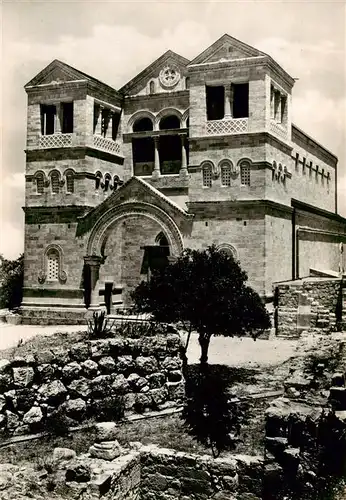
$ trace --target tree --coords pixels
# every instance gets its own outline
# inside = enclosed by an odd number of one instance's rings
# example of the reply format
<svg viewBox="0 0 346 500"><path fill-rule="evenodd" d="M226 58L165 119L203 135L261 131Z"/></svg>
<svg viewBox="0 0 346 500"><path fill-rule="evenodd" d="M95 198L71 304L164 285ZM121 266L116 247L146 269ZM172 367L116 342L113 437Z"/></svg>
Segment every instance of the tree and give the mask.
<svg viewBox="0 0 346 500"><path fill-rule="evenodd" d="M13 309L20 306L22 299L23 278L24 258L23 253L17 260L7 260L0 254L0 308L6 308Z"/></svg>
<svg viewBox="0 0 346 500"><path fill-rule="evenodd" d="M208 360L208 352L211 335L238 336L249 334L255 338L264 330L270 327L270 321L269 316L258 294L246 284L247 275L231 255L219 250L213 245L204 250L196 250L186 249L177 260L154 274L149 281L140 283L132 294L135 309L139 312L151 313L155 320L166 322L181 322L189 334L186 349L192 329L198 332L201 351L201 363L206 364Z"/></svg>

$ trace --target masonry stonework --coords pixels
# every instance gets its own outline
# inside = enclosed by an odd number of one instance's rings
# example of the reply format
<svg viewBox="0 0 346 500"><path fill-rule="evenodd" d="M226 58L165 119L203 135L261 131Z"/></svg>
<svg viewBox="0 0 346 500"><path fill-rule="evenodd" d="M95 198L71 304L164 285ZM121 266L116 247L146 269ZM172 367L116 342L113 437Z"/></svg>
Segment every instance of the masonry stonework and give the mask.
<svg viewBox="0 0 346 500"><path fill-rule="evenodd" d="M165 247L161 251L174 258L186 247L204 248L211 244L229 249L248 273L250 285L267 301L273 300L272 282L301 278L317 272L342 274L345 268L343 246L346 241L346 220L337 214L337 157L291 123L294 79L268 55L228 35L222 37L190 61L169 50L121 88L117 90L56 59L24 86L28 96L27 119L24 284L23 321L33 323L46 317L46 321L83 322L91 294L93 307L107 306L108 312L114 312L120 305L130 305L130 291L156 267L152 256L157 246Z"/></svg>

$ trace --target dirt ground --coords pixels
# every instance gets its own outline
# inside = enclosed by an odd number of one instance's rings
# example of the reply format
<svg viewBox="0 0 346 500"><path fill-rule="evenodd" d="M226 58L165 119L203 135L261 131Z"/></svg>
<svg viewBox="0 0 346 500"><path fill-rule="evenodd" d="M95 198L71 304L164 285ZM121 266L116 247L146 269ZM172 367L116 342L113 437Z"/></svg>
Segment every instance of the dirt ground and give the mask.
<svg viewBox="0 0 346 500"><path fill-rule="evenodd" d="M295 355L299 342L296 340L290 340L274 338L268 341L259 339L255 341L249 338L238 338L212 337L209 350L209 364L223 364L228 366L252 368L275 365L282 363ZM83 326L43 326L21 325L12 325L4 323L0 325L0 351L16 347L21 341L25 342L32 339L36 336L40 336L43 345L45 340L42 337L51 335L58 332L65 333L71 333L83 330ZM190 364L198 363L200 355L200 350L197 335L192 335L187 355ZM186 338L184 334L182 335L184 342Z"/></svg>

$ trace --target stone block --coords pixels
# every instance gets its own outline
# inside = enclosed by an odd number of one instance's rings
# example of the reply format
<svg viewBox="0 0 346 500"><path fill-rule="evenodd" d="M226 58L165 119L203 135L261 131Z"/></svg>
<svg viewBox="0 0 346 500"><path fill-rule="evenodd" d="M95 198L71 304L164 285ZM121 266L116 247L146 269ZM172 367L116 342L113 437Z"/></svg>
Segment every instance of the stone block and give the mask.
<svg viewBox="0 0 346 500"><path fill-rule="evenodd" d="M53 451L53 461L55 464L59 464L72 460L76 458L76 452L72 449L61 447L55 447Z"/></svg>
<svg viewBox="0 0 346 500"><path fill-rule="evenodd" d="M107 373L112 373L114 372L116 368L116 364L114 360L111 356L106 356L99 359L98 364L101 371Z"/></svg>
<svg viewBox="0 0 346 500"><path fill-rule="evenodd" d="M34 371L32 367L25 366L27 367L21 367L13 368L13 382L16 387L26 387L32 384L34 377Z"/></svg>
<svg viewBox="0 0 346 500"><path fill-rule="evenodd" d="M119 431L117 424L114 422L100 422L95 424L95 434L96 434L95 438L96 442L110 441L114 441L118 435Z"/></svg>
<svg viewBox="0 0 346 500"><path fill-rule="evenodd" d="M121 448L117 440L113 441L108 441L96 443L89 448L89 453L91 457L110 461L117 457L121 455Z"/></svg>
<svg viewBox="0 0 346 500"><path fill-rule="evenodd" d="M91 393L92 389L91 388L91 381L85 378L86 377L81 377L81 378L74 380L69 384L68 389L69 393L73 396L81 397L85 399L86 398L88 398Z"/></svg>
<svg viewBox="0 0 346 500"><path fill-rule="evenodd" d="M97 374L98 370L98 364L94 361L90 359L87 360L82 362L81 365L82 370L84 375L89 378L94 376Z"/></svg>
<svg viewBox="0 0 346 500"><path fill-rule="evenodd" d="M338 411L342 410L346 410L346 388L344 387L331 387L330 390L329 400L334 410Z"/></svg>
<svg viewBox="0 0 346 500"><path fill-rule="evenodd" d="M74 361L70 363L69 363L63 368L62 373L64 379L68 381L71 380L78 378L81 372L81 365L75 361Z"/></svg>
<svg viewBox="0 0 346 500"><path fill-rule="evenodd" d="M69 353L70 358L73 360L80 362L86 361L90 355L91 354L89 345L87 343L83 342L80 342L73 344L70 346Z"/></svg>
<svg viewBox="0 0 346 500"><path fill-rule="evenodd" d="M42 411L40 407L33 407L24 415L23 419L23 423L29 425L37 424L43 421L43 416Z"/></svg>
<svg viewBox="0 0 346 500"><path fill-rule="evenodd" d="M84 400L80 398L76 399L69 399L68 401L64 402L61 408L65 411L67 416L75 420L80 421L84 418L86 411L86 404Z"/></svg>

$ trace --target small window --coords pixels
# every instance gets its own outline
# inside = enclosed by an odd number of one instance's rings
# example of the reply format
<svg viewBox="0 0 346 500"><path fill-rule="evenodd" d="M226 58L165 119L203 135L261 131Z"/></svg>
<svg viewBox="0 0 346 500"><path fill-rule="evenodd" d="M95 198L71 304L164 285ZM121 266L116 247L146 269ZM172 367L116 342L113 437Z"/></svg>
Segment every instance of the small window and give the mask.
<svg viewBox="0 0 346 500"><path fill-rule="evenodd" d="M207 116L207 120L219 120L224 118L224 113L225 113L224 109L225 93L224 86L206 86L206 100Z"/></svg>
<svg viewBox="0 0 346 500"><path fill-rule="evenodd" d="M204 187L211 187L212 185L212 168L210 164L205 164L202 168L203 186Z"/></svg>
<svg viewBox="0 0 346 500"><path fill-rule="evenodd" d="M250 186L250 165L247 163L242 163L240 167L240 172L241 184L244 185Z"/></svg>
<svg viewBox="0 0 346 500"><path fill-rule="evenodd" d="M62 133L73 133L73 102L65 102L63 103L62 104Z"/></svg>
<svg viewBox="0 0 346 500"><path fill-rule="evenodd" d="M74 176L72 172L68 172L66 175L66 192L69 193L74 193Z"/></svg>
<svg viewBox="0 0 346 500"><path fill-rule="evenodd" d="M59 280L59 274L60 258L58 250L57 250L53 248L48 251L47 256L47 281L49 281L54 282Z"/></svg>
<svg viewBox="0 0 346 500"><path fill-rule="evenodd" d="M185 89L187 89L187 91L190 87L190 79L191 78L187 77L185 79Z"/></svg>
<svg viewBox="0 0 346 500"><path fill-rule="evenodd" d="M36 190L37 194L41 194L40 195L44 193L44 178L42 173L40 173L36 175Z"/></svg>
<svg viewBox="0 0 346 500"><path fill-rule="evenodd" d="M52 193L54 194L58 194L60 189L60 180L58 172L53 172L51 175L51 185Z"/></svg>
<svg viewBox="0 0 346 500"><path fill-rule="evenodd" d="M118 133L120 121L120 115L121 114L113 112L112 115L111 122L112 120L112 140L114 140L115 142Z"/></svg>
<svg viewBox="0 0 346 500"><path fill-rule="evenodd" d="M104 137L106 137L108 128L109 127L110 117L110 110L106 108L103 108L101 114L101 135Z"/></svg>
<svg viewBox="0 0 346 500"><path fill-rule="evenodd" d="M231 162L226 161L221 164L221 185L225 187L227 187L231 186L231 179L232 167L230 163Z"/></svg>
<svg viewBox="0 0 346 500"><path fill-rule="evenodd" d="M42 106L41 104L41 134L44 135L51 135L55 133L56 119L56 106L54 105L47 105L43 104Z"/></svg>
<svg viewBox="0 0 346 500"><path fill-rule="evenodd" d="M249 116L249 83L244 83L240 84L232 84L233 92L233 118L244 118Z"/></svg>
<svg viewBox="0 0 346 500"><path fill-rule="evenodd" d="M111 178L109 174L106 174L105 178L104 191L108 191L109 190Z"/></svg>
<svg viewBox="0 0 346 500"><path fill-rule="evenodd" d="M149 87L150 94L154 94L155 92L155 82L153 81L151 81Z"/></svg>
<svg viewBox="0 0 346 500"><path fill-rule="evenodd" d="M120 179L118 175L115 175L113 178L113 189L115 190L119 187L120 183Z"/></svg>

